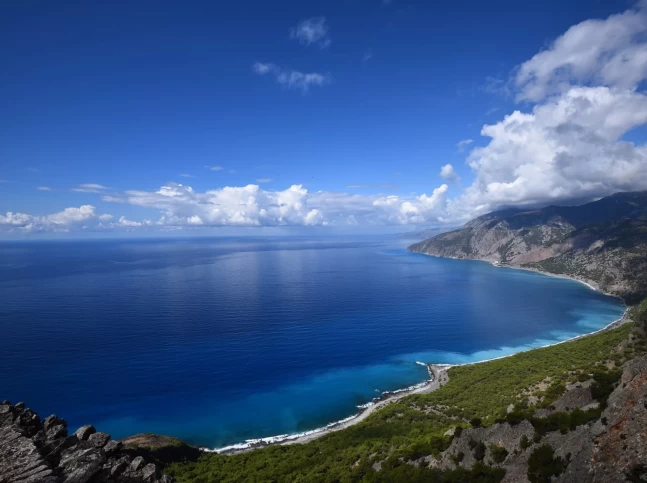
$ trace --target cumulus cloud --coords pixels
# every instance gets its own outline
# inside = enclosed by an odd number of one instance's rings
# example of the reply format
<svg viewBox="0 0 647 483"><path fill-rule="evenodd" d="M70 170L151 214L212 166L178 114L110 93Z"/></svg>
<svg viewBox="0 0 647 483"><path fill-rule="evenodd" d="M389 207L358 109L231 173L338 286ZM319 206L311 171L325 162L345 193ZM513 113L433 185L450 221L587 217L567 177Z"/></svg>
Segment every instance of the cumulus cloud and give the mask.
<svg viewBox="0 0 647 483"><path fill-rule="evenodd" d="M328 35L328 27L325 17L314 17L301 21L296 27L290 28L290 37L297 40L302 44L307 46L316 45L323 49L328 47L332 41Z"/></svg>
<svg viewBox="0 0 647 483"><path fill-rule="evenodd" d="M119 226L128 227L140 227L144 224L141 222L139 222L126 219L126 217L125 216L121 216L118 221L117 223Z"/></svg>
<svg viewBox="0 0 647 483"><path fill-rule="evenodd" d="M490 140L486 146L473 149L466 159L475 174L475 180L462 195L448 203L448 217L466 219L504 206L531 206L598 198L615 192L647 189L647 145L628 142L624 137L631 130L647 123L647 96L637 88L647 77L647 16L644 8L639 7L601 20L587 20L570 28L549 47L518 67L511 82L519 101L535 103L530 109L516 110L497 122L483 126L481 134Z"/></svg>
<svg viewBox="0 0 647 483"><path fill-rule="evenodd" d="M583 85L594 84L633 90L647 75L647 37L645 33L647 26L647 3L641 2L636 8L611 16L604 20L586 20L568 29L566 33L557 38L549 48L537 54L519 67L515 81L520 90L517 95L518 100L539 101L549 95L567 91L574 82Z"/></svg>
<svg viewBox="0 0 647 483"><path fill-rule="evenodd" d="M505 205L534 205L552 202L599 197L619 191L647 189L647 148L621 139L624 134L634 127L647 123L647 96L637 92L606 87L573 87L564 94L538 105L529 113L515 111L496 124L484 126L481 133L491 139L487 146L473 150L467 160L475 172L477 178L461 198L459 203L466 210L475 214Z"/></svg>
<svg viewBox="0 0 647 483"><path fill-rule="evenodd" d="M441 169L440 174L442 178L448 181L453 182L457 182L461 179L460 178L455 171L452 165L451 164L447 164L441 167Z"/></svg>
<svg viewBox="0 0 647 483"><path fill-rule="evenodd" d="M269 75L273 76L277 83L286 88L300 90L304 93L308 92L311 86L316 86L320 87L332 82L332 78L329 74L313 73L305 73L294 70L284 69L272 63L266 63L256 62L252 67L253 72L262 76Z"/></svg>
<svg viewBox="0 0 647 483"><path fill-rule="evenodd" d="M0 229L9 230L17 229L21 231L69 231L75 228L79 228L83 223L90 221L106 221L113 217L107 214L97 214L94 206L90 205L83 205L77 208L75 207L70 207L63 210L63 211L43 216L36 216L23 213L19 213L7 212L5 216L0 214Z"/></svg>
<svg viewBox="0 0 647 483"><path fill-rule="evenodd" d="M159 223L168 226L296 226L319 225L335 226L340 225L415 224L441 221L446 205L447 185L443 185L428 195L406 197L394 196L352 194L341 192L308 192L302 185L294 185L282 191L263 190L257 185L249 185L242 187L227 187L198 193L190 187L179 184L171 184L161 187L157 192L126 191L120 197L106 196L104 201L119 202L161 210Z"/></svg>

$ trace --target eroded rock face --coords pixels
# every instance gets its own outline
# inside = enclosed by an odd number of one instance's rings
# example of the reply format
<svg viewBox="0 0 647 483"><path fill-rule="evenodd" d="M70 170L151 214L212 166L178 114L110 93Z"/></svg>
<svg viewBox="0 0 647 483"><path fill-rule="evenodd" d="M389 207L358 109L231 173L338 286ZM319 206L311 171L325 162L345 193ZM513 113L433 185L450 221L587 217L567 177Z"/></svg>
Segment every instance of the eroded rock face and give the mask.
<svg viewBox="0 0 647 483"><path fill-rule="evenodd" d="M131 456L124 453L123 444L116 441L110 441L110 435L96 431L93 426L83 426L68 438L67 423L55 415L48 416L41 423L40 417L21 403L12 406L7 400L0 403L0 483L141 483L172 483L174 480L166 475L161 475L155 464L145 462L141 456L131 461Z"/></svg>
<svg viewBox="0 0 647 483"><path fill-rule="evenodd" d="M546 433L538 443L533 441L535 430L530 422L525 421L513 426L506 423L498 423L486 428L472 428L463 430L459 437L454 439L450 447L437 458L429 456L416 462L443 469L450 469L459 466L470 469L476 461L476 444L483 444L480 456L485 463L502 467L507 471L501 483L528 483L528 461L533 451L541 445L548 444L554 451L554 455L566 462L563 472L551 481L566 483L613 483L629 481L647 481L647 354L627 362L623 367L621 382L608 399L606 408L599 419L591 423L582 425L564 434L558 431ZM569 411L577 408L586 409L597 405L588 386L574 387L553 403L554 408L535 411L535 416L544 417L559 411ZM504 448L509 452L501 463L494 462L491 448L495 446ZM521 439L526 436L526 443L522 448Z"/></svg>

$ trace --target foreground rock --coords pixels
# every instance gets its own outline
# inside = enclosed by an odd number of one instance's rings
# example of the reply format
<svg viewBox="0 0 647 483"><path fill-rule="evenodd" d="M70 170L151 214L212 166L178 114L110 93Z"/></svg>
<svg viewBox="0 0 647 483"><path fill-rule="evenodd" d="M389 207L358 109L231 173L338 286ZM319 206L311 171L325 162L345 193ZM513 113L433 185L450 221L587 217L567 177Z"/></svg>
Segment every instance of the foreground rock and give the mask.
<svg viewBox="0 0 647 483"><path fill-rule="evenodd" d="M68 436L67 423L53 414L41 421L40 417L21 403L12 405L7 401L0 403L0 483L144 483L170 483L175 480L166 475L161 475L156 464L147 461L141 456L133 457L120 441L111 441L109 434L98 432L91 426L82 426L72 436Z"/></svg>

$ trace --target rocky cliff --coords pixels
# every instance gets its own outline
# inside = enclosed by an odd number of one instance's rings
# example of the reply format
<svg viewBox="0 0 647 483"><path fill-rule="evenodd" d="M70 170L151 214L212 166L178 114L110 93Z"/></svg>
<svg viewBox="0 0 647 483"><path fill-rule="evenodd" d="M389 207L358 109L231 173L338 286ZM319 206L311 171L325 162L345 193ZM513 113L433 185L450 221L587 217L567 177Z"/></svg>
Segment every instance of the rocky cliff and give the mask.
<svg viewBox="0 0 647 483"><path fill-rule="evenodd" d="M73 435L68 436L67 422L53 414L43 420L23 403L12 405L7 401L0 403L0 483L161 483L173 483L174 479L166 475L161 475L156 464L144 460L143 456L136 456L119 441L113 441L108 434L96 431L93 426L82 426Z"/></svg>
<svg viewBox="0 0 647 483"><path fill-rule="evenodd" d="M453 438L451 446L438 457L429 456L421 459L417 464L449 470L457 466L469 468L480 462L506 470L502 482L521 483L532 481L577 482L581 483L606 482L647 481L647 355L629 361L624 365L620 381L608 397L600 397L596 400L589 384L585 383L572 387L547 409L538 409L527 419L511 417L509 422L497 423L486 428L477 427L464 430ZM600 417L585 424L579 424L587 411L594 410L601 404L607 405ZM551 424L559 423L560 430L544 431ZM526 415L532 414L533 408L523 411Z"/></svg>
<svg viewBox="0 0 647 483"><path fill-rule="evenodd" d="M593 282L606 292L623 297L630 303L636 302L647 296L647 192L620 193L580 206L552 206L535 210L510 209L491 213L472 220L461 229L441 234L409 247L410 251L442 257L486 260L512 266L536 269L557 274L562 274Z"/></svg>

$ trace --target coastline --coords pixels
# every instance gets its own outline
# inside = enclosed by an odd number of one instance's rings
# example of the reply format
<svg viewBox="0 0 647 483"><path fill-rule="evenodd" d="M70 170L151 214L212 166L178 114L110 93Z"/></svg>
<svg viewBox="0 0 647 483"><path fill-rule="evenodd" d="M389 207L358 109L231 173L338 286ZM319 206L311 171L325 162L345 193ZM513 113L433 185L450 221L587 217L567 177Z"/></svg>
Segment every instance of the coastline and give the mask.
<svg viewBox="0 0 647 483"><path fill-rule="evenodd" d="M356 414L322 427L296 434L288 434L248 440L242 443L214 449L200 447L201 451L229 455L238 454L269 446L278 445L304 444L326 435L352 426L366 419L374 412L409 395L430 393L438 389L448 382L448 370L452 367L472 365L498 360L513 356L520 352L484 360L459 364L438 364L415 362L418 364L427 366L430 379L409 387L384 393L370 402L359 406L360 411ZM622 297L608 293L600 289L597 283L589 280L583 280L569 275L546 272L533 268L521 267L484 260L466 258L446 257L440 257L418 252L410 252L433 257L485 262L497 267L529 271L548 276L576 281L585 285L592 290L619 299L625 307L623 314L620 318L599 329L564 340L533 348L528 350L540 349L580 339L620 326L629 321L627 317L629 309Z"/></svg>

